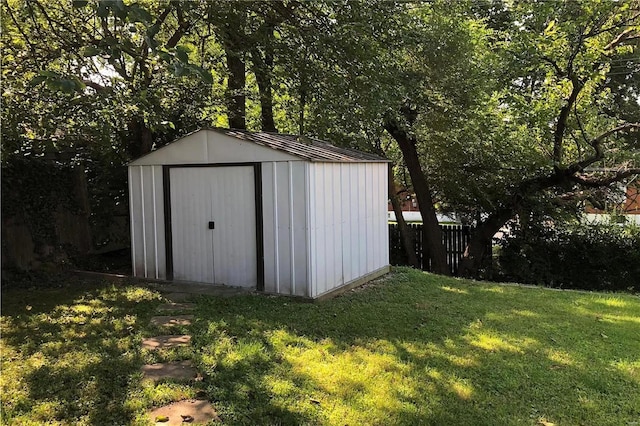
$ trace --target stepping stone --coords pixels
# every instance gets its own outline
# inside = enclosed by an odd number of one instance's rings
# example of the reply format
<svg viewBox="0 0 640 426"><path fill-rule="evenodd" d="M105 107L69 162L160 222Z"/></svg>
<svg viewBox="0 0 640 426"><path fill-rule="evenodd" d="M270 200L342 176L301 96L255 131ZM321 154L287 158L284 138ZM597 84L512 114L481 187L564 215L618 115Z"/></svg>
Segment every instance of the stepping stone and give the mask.
<svg viewBox="0 0 640 426"><path fill-rule="evenodd" d="M178 303L172 302L158 306L158 312L169 312L190 311L195 308L195 304L191 303Z"/></svg>
<svg viewBox="0 0 640 426"><path fill-rule="evenodd" d="M212 405L208 401L202 400L183 400L149 411L148 415L155 425L175 426L186 425L205 424L211 421L221 421ZM168 418L168 421L160 422L155 419L165 419ZM183 422L183 418L190 421Z"/></svg>
<svg viewBox="0 0 640 426"><path fill-rule="evenodd" d="M190 343L191 339L191 335L162 335L164 336L159 336L147 338L143 339L142 344L142 348L152 350L167 348L172 348L182 346L186 346Z"/></svg>
<svg viewBox="0 0 640 426"><path fill-rule="evenodd" d="M152 317L150 323L155 326L165 327L178 326L184 326L191 325L194 317L193 315L177 315L175 316L156 316Z"/></svg>
<svg viewBox="0 0 640 426"><path fill-rule="evenodd" d="M165 379L184 380L194 380L198 377L198 373L189 360L177 362L150 364L142 366L142 371L145 379L149 379L155 382Z"/></svg>

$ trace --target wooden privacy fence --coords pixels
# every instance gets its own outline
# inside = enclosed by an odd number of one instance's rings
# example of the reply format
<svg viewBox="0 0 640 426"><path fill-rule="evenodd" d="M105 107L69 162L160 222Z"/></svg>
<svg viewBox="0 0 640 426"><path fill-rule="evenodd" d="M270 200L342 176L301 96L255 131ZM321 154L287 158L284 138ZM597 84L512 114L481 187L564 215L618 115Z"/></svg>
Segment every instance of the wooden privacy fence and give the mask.
<svg viewBox="0 0 640 426"><path fill-rule="evenodd" d="M447 262L450 268L452 275L457 275L460 260L469 241L473 228L466 225L440 225L442 230L442 240L446 249L447 257ZM389 224L390 262L393 265L409 265L405 250L403 246L399 229L398 224ZM421 270L431 271L430 261L423 256L423 247L426 240L425 231L423 224L407 224L408 227L412 233L415 247L415 251Z"/></svg>

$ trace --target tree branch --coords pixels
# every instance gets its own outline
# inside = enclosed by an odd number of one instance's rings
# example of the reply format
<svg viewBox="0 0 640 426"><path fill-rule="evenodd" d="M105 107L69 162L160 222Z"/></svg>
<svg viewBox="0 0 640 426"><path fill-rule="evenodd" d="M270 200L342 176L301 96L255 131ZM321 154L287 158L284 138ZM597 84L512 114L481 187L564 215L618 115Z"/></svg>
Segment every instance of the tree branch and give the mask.
<svg viewBox="0 0 640 426"><path fill-rule="evenodd" d="M620 28L632 22L636 19L640 17L640 12L636 11L634 14L629 16L629 18L623 20L615 24L608 27L598 29L597 32L595 29L591 31L587 34L587 37L591 37L596 36L609 31Z"/></svg>
<svg viewBox="0 0 640 426"><path fill-rule="evenodd" d="M589 143L593 148L595 152L594 155L574 164L567 168L567 172L571 175L580 172L590 165L600 160L604 157L604 153L601 144L604 139L616 133L626 131L631 131L635 129L640 129L640 123L627 123L608 130L593 138Z"/></svg>
<svg viewBox="0 0 640 426"><path fill-rule="evenodd" d="M63 23L58 21L51 18L44 7L39 1L31 0L35 3L40 10L43 15L51 28L53 30L54 27L53 24L54 23L62 28L68 32L72 34L76 34L77 36L77 32L73 30L69 27L67 26Z"/></svg>
<svg viewBox="0 0 640 426"><path fill-rule="evenodd" d="M85 79L81 81L87 86L92 88L98 92L106 91L107 87L95 82L90 80Z"/></svg>
<svg viewBox="0 0 640 426"><path fill-rule="evenodd" d="M584 142L589 143L587 136L587 134L584 128L580 119L580 117L577 110L577 105L574 104L574 115L576 119L576 121L580 130L582 138L583 138ZM579 146L578 144L578 148L580 148Z"/></svg>
<svg viewBox="0 0 640 426"><path fill-rule="evenodd" d="M561 108L554 134L553 162L556 167L560 166L562 162L563 152L563 141L566 130L568 117L573 106L576 101L579 94L582 90L583 86L575 74L571 73L569 76L572 83L572 90L566 104Z"/></svg>
<svg viewBox="0 0 640 426"><path fill-rule="evenodd" d="M9 15L11 18L16 27L23 37L23 38L29 47L32 52L35 52L36 48L34 44L32 44L30 39L27 36L21 26L16 19L11 8L8 3L5 5Z"/></svg>
<svg viewBox="0 0 640 426"><path fill-rule="evenodd" d="M632 34L635 30L632 28L628 28L622 32L611 41L604 49L606 51L614 50L613 49L626 41L636 39L640 37L638 34Z"/></svg>
<svg viewBox="0 0 640 426"><path fill-rule="evenodd" d="M149 76L149 74L146 66L143 64L146 59L148 55L149 46L145 38L141 45L140 49L140 53L137 57L134 63L132 70L132 75L135 76L137 72L139 66L147 79ZM170 4L158 17L153 25L159 27L165 21L169 14L171 10Z"/></svg>
<svg viewBox="0 0 640 426"><path fill-rule="evenodd" d="M559 77L563 77L567 75L566 74L560 67L557 63L557 62L550 58L546 56L541 56L541 59L550 64L555 68L556 73Z"/></svg>
<svg viewBox="0 0 640 426"><path fill-rule="evenodd" d="M28 3L29 7L33 14L33 10L31 7L31 3L35 3L37 7L47 23L50 29L51 34L53 34L59 41L61 46L67 47L67 50L71 50L78 47L78 43L74 44L70 42L70 38L81 38L76 31L73 31L66 26L58 22L53 20L49 15L43 5L37 1L33 0ZM56 30L56 26L54 26L54 23L65 30L70 34L73 34L73 37L60 35Z"/></svg>
<svg viewBox="0 0 640 426"><path fill-rule="evenodd" d="M616 172L614 175L603 178L596 179L585 176L575 175L570 176L570 180L583 186L594 188L602 187L607 186L613 183L618 182L628 177L633 175L640 174L640 168L633 168Z"/></svg>
<svg viewBox="0 0 640 426"><path fill-rule="evenodd" d="M174 33L170 38L164 46L169 49L174 48L190 27L190 23L185 20L179 3L176 7L176 11L178 19L178 27Z"/></svg>

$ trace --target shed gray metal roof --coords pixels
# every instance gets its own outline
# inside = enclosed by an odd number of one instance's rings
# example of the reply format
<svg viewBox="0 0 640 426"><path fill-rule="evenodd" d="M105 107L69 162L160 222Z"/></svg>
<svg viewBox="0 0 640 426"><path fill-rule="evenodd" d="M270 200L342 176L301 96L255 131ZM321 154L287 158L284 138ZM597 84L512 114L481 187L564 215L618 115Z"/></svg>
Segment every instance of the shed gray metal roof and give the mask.
<svg viewBox="0 0 640 426"><path fill-rule="evenodd" d="M206 130L210 130L243 140L250 141L257 144L294 155L310 161L321 162L389 162L385 158L372 154L351 149L337 147L329 143L315 138L301 137L296 135L265 132L252 132L244 130L235 129L213 128L206 128Z"/></svg>

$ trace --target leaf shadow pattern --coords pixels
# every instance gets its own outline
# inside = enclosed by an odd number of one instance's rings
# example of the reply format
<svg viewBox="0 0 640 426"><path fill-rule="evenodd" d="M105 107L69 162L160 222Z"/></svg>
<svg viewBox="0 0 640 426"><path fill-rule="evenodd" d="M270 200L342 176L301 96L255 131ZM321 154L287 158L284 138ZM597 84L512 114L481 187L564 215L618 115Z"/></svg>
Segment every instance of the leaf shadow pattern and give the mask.
<svg viewBox="0 0 640 426"><path fill-rule="evenodd" d="M622 419L640 419L640 379L638 375L640 340L633 321L640 321L640 301L628 296L621 311L612 302L599 309L606 295L482 284L434 276L400 268L393 279L321 304L301 303L284 298L245 296L233 299L203 298L198 306L199 321L194 331L200 365L209 375L208 395L222 407L224 416L234 424L464 424L507 425L517 423L532 424L550 419L558 423L619 424Z"/></svg>
<svg viewBox="0 0 640 426"><path fill-rule="evenodd" d="M142 288L127 285L119 287L101 284L73 287L53 291L35 292L29 296L9 293L3 296L2 339L3 398L2 415L8 424L30 420L39 423L60 422L64 424L128 424L135 414L127 400L130 390L138 385L134 380L142 363L139 347L141 337L140 332L151 316L155 305L159 302L159 295Z"/></svg>
<svg viewBox="0 0 640 426"><path fill-rule="evenodd" d="M197 299L191 353L205 380L196 386L213 402L225 424L343 424L475 424L482 425L537 424L540 420L564 424L621 424L640 420L640 300L634 297L544 290L474 283L398 268L390 278L332 300L312 304L280 297L242 296L232 298L204 297ZM159 294L132 286L119 288L71 289L3 300L2 335L2 418L9 424L59 422L63 424L137 424L147 400L139 381L139 366L150 359L171 359L176 354L148 355L138 349L143 333L154 331L147 325L159 300Z"/></svg>

